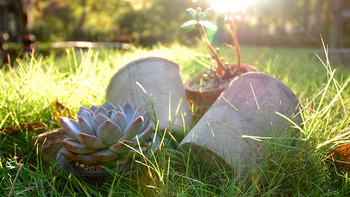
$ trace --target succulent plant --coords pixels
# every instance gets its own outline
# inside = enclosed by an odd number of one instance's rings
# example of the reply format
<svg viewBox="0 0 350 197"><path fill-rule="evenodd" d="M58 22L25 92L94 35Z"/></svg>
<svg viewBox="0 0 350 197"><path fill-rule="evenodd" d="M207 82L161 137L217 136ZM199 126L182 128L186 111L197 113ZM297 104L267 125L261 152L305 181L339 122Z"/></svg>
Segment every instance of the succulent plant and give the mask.
<svg viewBox="0 0 350 197"><path fill-rule="evenodd" d="M74 119L63 117L60 118L61 123L69 138L64 139L62 143L66 150L62 151L62 155L80 165L87 166L93 166L120 167L130 163L135 156L139 156L139 151L146 152L151 146L151 142L147 142L153 132L152 125L150 121L150 117L148 113L142 113L140 106L135 109L133 105L128 102L122 106L115 106L107 100L101 107L93 106L89 109L81 107L78 113L78 122Z"/></svg>

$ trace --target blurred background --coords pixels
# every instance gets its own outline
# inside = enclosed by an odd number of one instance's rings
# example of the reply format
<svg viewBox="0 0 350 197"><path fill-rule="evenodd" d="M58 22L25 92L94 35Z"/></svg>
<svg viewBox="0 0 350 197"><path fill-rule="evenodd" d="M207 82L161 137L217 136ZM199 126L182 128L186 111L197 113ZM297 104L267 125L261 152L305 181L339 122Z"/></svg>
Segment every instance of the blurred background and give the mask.
<svg viewBox="0 0 350 197"><path fill-rule="evenodd" d="M213 20L219 27L217 31L212 33L212 42L219 44L230 41L230 37L224 33L222 27L223 15L228 11L235 14L237 32L241 45L256 45L306 47L320 46L320 35L333 48L350 47L350 0L247 0L243 1L227 0L107 0L0 0L0 26L2 51L11 48L22 48L29 51L34 47L34 42L39 46L45 47L60 46L52 43L67 41L80 41L126 43L144 46L151 46L158 43L166 44L176 42L187 44L194 44L199 32L185 32L179 28L183 22L187 20L185 16L185 9L191 7L214 8L217 13Z"/></svg>

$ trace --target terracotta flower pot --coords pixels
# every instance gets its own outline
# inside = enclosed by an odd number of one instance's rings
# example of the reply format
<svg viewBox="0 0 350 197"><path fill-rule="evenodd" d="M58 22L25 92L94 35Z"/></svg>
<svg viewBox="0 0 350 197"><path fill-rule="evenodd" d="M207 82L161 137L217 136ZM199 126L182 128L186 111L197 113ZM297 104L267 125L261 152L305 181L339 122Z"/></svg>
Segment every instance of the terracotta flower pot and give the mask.
<svg viewBox="0 0 350 197"><path fill-rule="evenodd" d="M195 108L194 120L196 120L200 119L208 109L216 100L223 91L225 90L229 83L225 84L223 86L216 88L212 89L202 90L192 88L193 84L199 84L201 79L203 76L207 71L203 71L189 78L184 84L184 86L186 90L186 95L188 99ZM245 73L249 72L253 72L254 70L252 66L244 64L241 64L239 72L239 75ZM237 65L235 64L231 64L231 67L235 67Z"/></svg>

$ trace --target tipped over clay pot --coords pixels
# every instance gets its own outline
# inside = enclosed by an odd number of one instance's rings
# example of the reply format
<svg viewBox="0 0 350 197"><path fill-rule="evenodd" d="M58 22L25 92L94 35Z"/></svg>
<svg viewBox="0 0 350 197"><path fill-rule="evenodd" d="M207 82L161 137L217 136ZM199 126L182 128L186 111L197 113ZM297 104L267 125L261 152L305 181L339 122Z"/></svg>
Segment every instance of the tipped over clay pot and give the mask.
<svg viewBox="0 0 350 197"><path fill-rule="evenodd" d="M178 64L163 58L153 57L149 57L147 58L142 58L129 63L120 69L113 77L110 82L106 92L106 99L115 105L119 103L124 103L127 101L138 104L151 114L153 120L159 120L159 129L163 130L170 127L176 136L183 137L185 129L190 125L191 117L191 113L186 96L185 89L182 83L182 79L180 73Z"/></svg>
<svg viewBox="0 0 350 197"><path fill-rule="evenodd" d="M236 166L239 170L247 169L253 165L252 159L262 157L263 147L264 144L253 138L258 137L275 137L283 135L285 131L292 135L290 122L279 114L292 119L295 123L299 124L301 120L299 116L295 116L299 108L299 101L292 91L284 84L279 80L266 74L258 73L247 73L239 76L234 79L199 121L192 129L183 140L180 145L186 151L191 149L193 155L199 160L212 166L212 171L217 171L221 169L218 165L223 164L227 169L231 169Z"/></svg>

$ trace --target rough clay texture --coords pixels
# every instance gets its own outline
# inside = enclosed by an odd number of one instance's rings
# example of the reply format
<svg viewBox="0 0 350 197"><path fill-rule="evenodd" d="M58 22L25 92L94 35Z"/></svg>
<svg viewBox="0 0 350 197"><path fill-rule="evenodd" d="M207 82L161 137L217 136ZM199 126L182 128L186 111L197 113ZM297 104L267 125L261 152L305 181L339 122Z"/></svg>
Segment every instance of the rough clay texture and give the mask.
<svg viewBox="0 0 350 197"><path fill-rule="evenodd" d="M253 136L272 137L281 136L289 125L287 120L276 113L277 112L287 117L294 117L293 121L297 123L301 121L300 116L293 116L299 107L299 102L297 98L287 86L277 79L271 76L260 73L248 73L235 78L207 112L192 129L180 144L185 150L190 148L195 151L193 154L201 161L213 164L212 170L219 170L215 165L221 160L225 166L232 167L238 164L237 168L245 169L255 162L249 161L262 155L262 143L247 136Z"/></svg>
<svg viewBox="0 0 350 197"><path fill-rule="evenodd" d="M41 151L42 161L43 159L44 163L49 164L55 162L58 151L62 148L62 144L61 143L64 139L69 137L65 132L63 128L59 128L51 131L45 132L36 136L32 139L33 143L37 143L39 148L39 151Z"/></svg>
<svg viewBox="0 0 350 197"><path fill-rule="evenodd" d="M128 101L130 101L135 106L139 106L143 107L150 112L151 116L159 121L159 129L162 130L169 127L169 114L171 114L172 128L177 136L184 136L183 121L183 116L185 121L186 127L189 125L191 118L191 114L179 70L178 64L162 58L154 57L150 57L148 58L143 58L132 62L126 65L117 72L111 80L106 92L106 99L115 105L121 105ZM142 88L136 83L138 82L142 87ZM147 93L147 94L141 89L143 88ZM153 116L155 111L156 117ZM171 110L169 113L169 105ZM151 102L153 102L153 109ZM179 105L179 111L177 111Z"/></svg>

